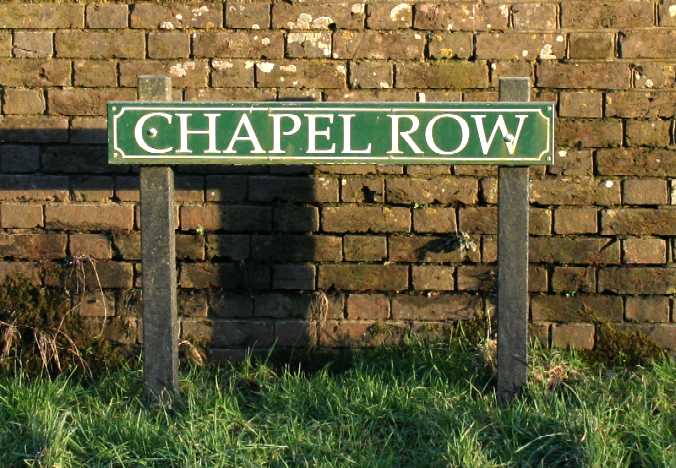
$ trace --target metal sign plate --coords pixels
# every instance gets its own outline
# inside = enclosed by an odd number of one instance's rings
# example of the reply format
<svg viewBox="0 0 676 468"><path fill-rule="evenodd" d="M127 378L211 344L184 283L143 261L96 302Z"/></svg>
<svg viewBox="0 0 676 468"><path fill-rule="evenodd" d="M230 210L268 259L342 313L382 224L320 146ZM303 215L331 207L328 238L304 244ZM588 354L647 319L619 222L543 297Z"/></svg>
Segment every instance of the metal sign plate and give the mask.
<svg viewBox="0 0 676 468"><path fill-rule="evenodd" d="M108 102L108 149L110 164L144 164L163 165L186 164L494 164L502 165L540 165L553 163L554 133L554 103L528 103L328 103L292 102L218 103L164 102Z"/></svg>

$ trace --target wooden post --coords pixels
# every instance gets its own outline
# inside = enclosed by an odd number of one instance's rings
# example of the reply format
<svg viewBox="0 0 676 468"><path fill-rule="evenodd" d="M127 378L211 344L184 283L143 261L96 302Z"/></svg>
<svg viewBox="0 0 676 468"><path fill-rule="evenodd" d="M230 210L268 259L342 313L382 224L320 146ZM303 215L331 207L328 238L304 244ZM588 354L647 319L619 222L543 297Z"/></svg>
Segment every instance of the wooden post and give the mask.
<svg viewBox="0 0 676 468"><path fill-rule="evenodd" d="M528 265L529 187L528 167L511 167L501 166L499 170L498 193L498 288L497 311L498 326L497 363L497 397L502 402L509 402L527 382L528 362L527 350L528 340ZM499 84L499 101L524 102L530 101L530 83L528 78L501 78Z"/></svg>
<svg viewBox="0 0 676 468"><path fill-rule="evenodd" d="M162 166L143 166L140 170L141 231L143 278L143 350L144 386L146 397L150 402L157 403L170 401L178 392L178 359L177 288L175 244L174 174L172 167ZM140 76L138 80L138 100L171 101L171 79L163 76Z"/></svg>

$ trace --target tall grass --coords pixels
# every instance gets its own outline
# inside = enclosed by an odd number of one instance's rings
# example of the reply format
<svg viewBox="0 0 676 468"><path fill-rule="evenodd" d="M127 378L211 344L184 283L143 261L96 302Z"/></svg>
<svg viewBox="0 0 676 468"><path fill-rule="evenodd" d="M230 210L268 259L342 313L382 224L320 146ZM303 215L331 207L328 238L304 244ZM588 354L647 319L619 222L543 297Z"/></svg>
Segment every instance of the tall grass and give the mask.
<svg viewBox="0 0 676 468"><path fill-rule="evenodd" d="M251 360L217 369L187 369L182 376L183 400L171 408L145 406L142 401L142 375L136 368L116 371L92 383L67 375L53 379L29 379L19 374L0 378L0 452L3 466L267 466L357 466L361 467L436 466L486 467L499 466L676 466L676 363L668 358L634 369L609 369L588 364L575 354L534 349L530 384L522 396L505 408L496 403L492 375L475 351L469 346L414 343L402 348L373 350L355 354L348 366L327 366L311 374L300 368L281 367Z"/></svg>

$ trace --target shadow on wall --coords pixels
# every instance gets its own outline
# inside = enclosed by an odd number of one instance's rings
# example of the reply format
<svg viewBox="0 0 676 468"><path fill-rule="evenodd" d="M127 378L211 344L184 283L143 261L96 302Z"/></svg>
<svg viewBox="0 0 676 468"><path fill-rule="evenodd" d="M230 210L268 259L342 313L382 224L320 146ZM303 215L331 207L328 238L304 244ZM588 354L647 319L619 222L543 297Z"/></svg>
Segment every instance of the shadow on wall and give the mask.
<svg viewBox="0 0 676 468"><path fill-rule="evenodd" d="M248 347L328 347L363 346L399 342L414 316L401 315L387 326L399 331L377 336L372 333L374 324L393 319L387 292L409 290L409 266L386 265L382 262L461 261L465 257L459 252L463 239L391 237L388 244L400 254L388 256L386 230L350 229L351 207L368 205L381 214L384 190L372 181L383 176L364 166L176 166L175 198L179 222L176 241L182 339L211 348L213 358L240 358ZM107 320L109 338L129 344L141 342L141 269L138 167L108 165L105 129L60 130L45 128L3 128L0 120L0 221L5 241L0 247L0 278L21 273L49 287L79 287L72 280L74 267L81 269L88 291L79 311L93 320ZM332 210L333 224L320 223L320 210ZM409 232L409 221L395 232ZM354 216L371 216L363 211ZM417 303L406 306L415 310Z"/></svg>

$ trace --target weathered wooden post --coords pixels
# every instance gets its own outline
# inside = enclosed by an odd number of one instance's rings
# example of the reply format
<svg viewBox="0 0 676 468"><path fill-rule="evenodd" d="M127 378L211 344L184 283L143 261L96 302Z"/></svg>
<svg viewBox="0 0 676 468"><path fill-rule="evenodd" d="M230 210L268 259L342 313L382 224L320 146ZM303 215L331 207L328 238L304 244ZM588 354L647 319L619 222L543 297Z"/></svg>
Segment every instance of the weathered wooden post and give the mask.
<svg viewBox="0 0 676 468"><path fill-rule="evenodd" d="M177 283L175 257L175 233L174 178L173 168L169 166L141 166L140 173L141 230L143 279L143 347L144 387L147 398L152 402L170 401L173 395L178 394L178 355L177 351L178 335L177 312ZM138 80L138 100L165 101L171 100L171 79L163 76L140 76ZM153 137L153 129L150 127L148 136Z"/></svg>
<svg viewBox="0 0 676 468"><path fill-rule="evenodd" d="M529 216L529 167L512 167L500 166L498 186L498 283L497 316L498 321L497 380L497 395L500 401L506 402L512 399L527 382L528 362L527 340L528 312L528 238ZM524 102L530 101L530 85L529 78L502 78L499 82L499 101Z"/></svg>

